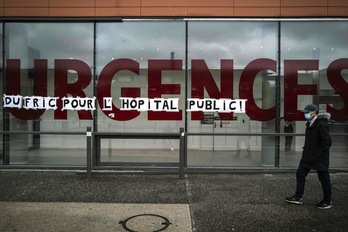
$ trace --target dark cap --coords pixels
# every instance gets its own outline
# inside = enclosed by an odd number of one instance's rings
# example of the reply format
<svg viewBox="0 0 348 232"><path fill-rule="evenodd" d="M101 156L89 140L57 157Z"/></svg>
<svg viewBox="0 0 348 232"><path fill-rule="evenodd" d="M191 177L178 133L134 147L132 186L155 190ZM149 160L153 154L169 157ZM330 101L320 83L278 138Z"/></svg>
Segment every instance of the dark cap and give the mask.
<svg viewBox="0 0 348 232"><path fill-rule="evenodd" d="M309 104L308 106L307 104L303 110L301 110L301 112L306 113L310 112L311 111L316 111L317 112L318 111L318 107L317 106L313 104Z"/></svg>

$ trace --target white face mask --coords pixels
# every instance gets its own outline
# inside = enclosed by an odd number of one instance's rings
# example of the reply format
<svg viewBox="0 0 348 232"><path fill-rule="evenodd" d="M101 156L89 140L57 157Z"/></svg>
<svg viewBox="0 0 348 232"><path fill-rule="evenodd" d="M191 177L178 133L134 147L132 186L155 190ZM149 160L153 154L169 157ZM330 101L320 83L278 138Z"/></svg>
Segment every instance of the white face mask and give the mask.
<svg viewBox="0 0 348 232"><path fill-rule="evenodd" d="M311 118L311 117L310 113L305 113L305 115L304 115L307 120L310 120Z"/></svg>

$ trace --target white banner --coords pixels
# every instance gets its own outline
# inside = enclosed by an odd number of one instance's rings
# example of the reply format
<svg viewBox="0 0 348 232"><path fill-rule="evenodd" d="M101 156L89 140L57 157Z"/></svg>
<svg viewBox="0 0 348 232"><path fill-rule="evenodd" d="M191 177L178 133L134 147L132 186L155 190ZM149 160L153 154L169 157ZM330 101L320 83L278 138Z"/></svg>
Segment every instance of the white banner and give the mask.
<svg viewBox="0 0 348 232"><path fill-rule="evenodd" d="M64 97L60 99L57 97L24 96L16 95L3 95L3 104L5 108L14 108L56 110L57 108L57 101L61 100L63 105L62 110L96 110L96 97L88 98L89 97L82 98ZM128 98L120 97L120 110L152 111L179 112L179 98ZM189 98L187 101L188 111L217 112L224 112L245 113L246 99L216 99L206 98L202 99L196 98ZM103 98L103 103L102 110L112 110L113 100L111 97Z"/></svg>

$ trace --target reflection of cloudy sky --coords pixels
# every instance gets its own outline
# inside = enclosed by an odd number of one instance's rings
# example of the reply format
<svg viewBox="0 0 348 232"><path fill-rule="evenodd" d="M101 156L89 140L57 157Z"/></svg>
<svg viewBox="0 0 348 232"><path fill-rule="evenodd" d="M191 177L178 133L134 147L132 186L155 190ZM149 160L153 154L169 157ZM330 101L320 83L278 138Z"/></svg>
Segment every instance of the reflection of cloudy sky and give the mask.
<svg viewBox="0 0 348 232"><path fill-rule="evenodd" d="M234 59L234 67L243 67L255 58L265 57L275 59L276 55L275 51L276 47L276 23L270 22L263 23L257 22L241 22L229 21L225 22L216 21L212 22L190 22L189 27L189 51L190 59L205 59L210 68L220 68L220 59Z"/></svg>
<svg viewBox="0 0 348 232"><path fill-rule="evenodd" d="M341 58L348 58L348 52L347 48L348 42L348 25L346 21L342 22L332 21L330 22L286 22L282 23L282 53L283 59L319 59L320 69L327 68L332 61Z"/></svg>
<svg viewBox="0 0 348 232"><path fill-rule="evenodd" d="M27 46L39 51L39 58L47 59L51 68L55 58L56 59L68 59L72 58L82 60L91 66L93 63L93 24L89 23L12 23L8 26L10 42L10 58L20 58L23 66L25 66L28 55L27 52Z"/></svg>
<svg viewBox="0 0 348 232"><path fill-rule="evenodd" d="M185 24L182 22L125 22L123 23L102 23L97 25L97 48L98 52L97 56L98 64L98 69L103 67L113 59L120 58L129 58L135 60L140 63L141 68L147 67L148 59L170 59L173 51L175 54L175 59L180 59L184 60L185 50Z"/></svg>
<svg viewBox="0 0 348 232"><path fill-rule="evenodd" d="M210 68L220 68L220 59L233 59L235 68L242 68L254 59L263 57L277 60L277 22L267 21L189 21L188 36L189 59L204 59ZM181 21L127 21L122 23L97 23L97 60L98 72L113 59L122 58L134 59L140 63L141 68L147 67L148 59L170 59L173 52L175 59L185 60L185 23ZM93 23L8 23L6 29L9 33L10 50L9 58L20 58L24 67L28 64L28 47L29 46L40 52L39 58L48 59L51 68L55 59L68 59L72 58L82 60L92 67L93 63ZM282 59L320 59L320 67L325 69L332 60L348 57L348 25L346 21L314 22L303 22L283 21L281 25L282 38L281 51Z"/></svg>
<svg viewBox="0 0 348 232"><path fill-rule="evenodd" d="M263 57L276 58L276 37L275 35L276 23L238 22L198 22L189 22L189 59L204 59L211 68L220 68L220 59L235 59L236 66L244 66L252 60L259 57ZM142 67L147 67L147 59L166 59L170 58L170 53L175 51L175 59L184 59L185 34L184 36L185 26L183 22L127 22L123 23L106 23L98 24L97 34L98 66L102 67L113 58L130 58L139 62Z"/></svg>

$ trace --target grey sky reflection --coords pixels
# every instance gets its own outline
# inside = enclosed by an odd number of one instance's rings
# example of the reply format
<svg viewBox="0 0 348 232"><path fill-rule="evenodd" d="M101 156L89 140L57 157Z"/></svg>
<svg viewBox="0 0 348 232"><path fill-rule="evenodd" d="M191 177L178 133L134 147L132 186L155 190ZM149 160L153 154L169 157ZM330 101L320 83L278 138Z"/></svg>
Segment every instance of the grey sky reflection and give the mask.
<svg viewBox="0 0 348 232"><path fill-rule="evenodd" d="M269 51L275 51L276 47L276 23L270 22L265 23L255 22L242 22L228 21L224 22L192 22L189 26L189 53L190 59L205 59L210 68L219 68L221 59L233 59L235 67L243 67L254 59L264 57L275 59L276 57L276 53L269 53Z"/></svg>
<svg viewBox="0 0 348 232"><path fill-rule="evenodd" d="M7 23L9 42L10 40L9 58L20 58L22 67L28 67L28 61L28 51L27 46L39 51L39 57L32 57L35 58L48 59L49 68L53 68L54 59L78 59L84 61L90 66L93 64L93 24L89 23Z"/></svg>
<svg viewBox="0 0 348 232"><path fill-rule="evenodd" d="M282 22L282 59L319 59L320 69L325 69L334 60L341 58L348 58L347 42L348 40L348 25L346 21L342 22L335 21L325 22L319 21L321 22Z"/></svg>
<svg viewBox="0 0 348 232"><path fill-rule="evenodd" d="M98 70L100 71L105 65L113 59L122 58L127 58L132 59L140 63L140 68L146 68L149 59L170 59L173 51L175 54L175 59L184 59L185 53L185 24L182 22L126 22L124 23L101 23L97 25L97 52Z"/></svg>
<svg viewBox="0 0 348 232"><path fill-rule="evenodd" d="M277 59L277 37L278 23L270 21L188 21L188 43L189 59L204 59L210 68L220 68L220 59L233 59L235 68L242 68L256 58L264 58ZM97 23L97 68L98 74L105 65L114 59L123 58L133 59L140 63L140 68L146 68L149 59L170 59L173 52L175 59L182 59L184 66L185 56L185 21L156 21L131 22L127 21L122 23ZM9 38L9 58L21 59L22 67L26 67L30 62L30 58L37 58L48 59L50 68L52 68L54 59L79 59L91 66L93 65L93 23L7 23L6 28ZM298 22L286 21L281 23L281 59L320 59L320 69L325 68L335 59L348 57L348 21L334 21ZM27 46L39 51L39 57L29 57Z"/></svg>

